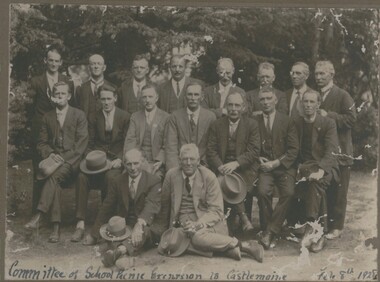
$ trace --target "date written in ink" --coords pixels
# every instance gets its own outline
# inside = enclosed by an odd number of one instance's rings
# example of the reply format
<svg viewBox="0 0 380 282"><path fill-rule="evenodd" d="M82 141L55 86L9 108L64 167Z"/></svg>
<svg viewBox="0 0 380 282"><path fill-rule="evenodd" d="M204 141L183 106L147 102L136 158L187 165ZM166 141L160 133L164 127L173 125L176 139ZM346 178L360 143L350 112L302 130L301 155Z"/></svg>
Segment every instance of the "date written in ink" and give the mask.
<svg viewBox="0 0 380 282"><path fill-rule="evenodd" d="M355 272L353 267L348 268L338 271L327 271L326 268L320 270L322 271L317 275L317 279L321 281L334 280L339 280L357 278L354 280L367 280L365 281L372 280L376 280L378 279L377 270L373 269L372 271L365 271Z"/></svg>

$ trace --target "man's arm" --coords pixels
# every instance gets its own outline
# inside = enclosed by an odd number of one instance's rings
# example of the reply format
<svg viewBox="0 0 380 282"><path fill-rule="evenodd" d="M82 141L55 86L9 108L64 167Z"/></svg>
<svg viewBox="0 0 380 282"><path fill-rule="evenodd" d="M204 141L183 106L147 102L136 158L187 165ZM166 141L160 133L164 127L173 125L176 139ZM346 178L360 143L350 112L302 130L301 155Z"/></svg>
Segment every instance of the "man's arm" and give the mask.
<svg viewBox="0 0 380 282"><path fill-rule="evenodd" d="M336 125L334 121L329 118L326 118L325 125L326 127L324 139L324 147L325 149L324 154L321 160L320 161L319 165L325 172L329 172L336 161L336 157L332 154L334 153L338 153L338 139Z"/></svg>
<svg viewBox="0 0 380 282"><path fill-rule="evenodd" d="M256 121L251 119L249 119L247 123L248 127L244 129L248 131L247 135L248 134L249 135L248 142L246 147L246 151L241 154L241 155L237 157L237 162L239 163L240 167L244 167L252 165L257 162L259 161L260 152L261 148L260 146L261 142L258 125Z"/></svg>
<svg viewBox="0 0 380 282"><path fill-rule="evenodd" d="M124 150L123 148L124 154L128 151L138 146L137 141L138 127L135 115L132 115L127 133L124 144Z"/></svg>
<svg viewBox="0 0 380 282"><path fill-rule="evenodd" d="M147 225L151 225L155 217L158 213L160 211L161 205L161 184L159 179L157 177L157 180L153 183L152 184L146 197L144 207L142 211L139 215L138 218L140 218L144 220Z"/></svg>
<svg viewBox="0 0 380 282"><path fill-rule="evenodd" d="M207 162L214 171L217 171L218 167L219 167L224 164L223 163L218 153L218 147L220 140L218 140L218 136L217 131L221 129L217 129L217 121L214 121L211 125L209 129L209 133L207 147L206 155L207 159Z"/></svg>
<svg viewBox="0 0 380 282"><path fill-rule="evenodd" d="M43 118L40 130L39 137L37 145L37 150L42 159L46 159L51 153L55 153L55 149L50 146L49 138L48 119L46 115L46 113Z"/></svg>
<svg viewBox="0 0 380 282"><path fill-rule="evenodd" d="M350 95L346 92L342 90L339 91L340 95L342 95L342 99L340 99L340 112L328 111L326 115L334 120L335 120L338 129L347 129L352 128L356 121L356 108L353 100Z"/></svg>
<svg viewBox="0 0 380 282"><path fill-rule="evenodd" d="M166 168L167 170L178 166L179 164L179 141L177 125L177 121L176 116L172 115L169 119L167 127L166 140L165 154L166 164Z"/></svg>
<svg viewBox="0 0 380 282"><path fill-rule="evenodd" d="M279 158L280 163L287 169L294 163L297 158L299 151L299 141L296 128L295 129L295 125L293 121L289 121L287 131L287 141L286 146L287 148L285 154Z"/></svg>

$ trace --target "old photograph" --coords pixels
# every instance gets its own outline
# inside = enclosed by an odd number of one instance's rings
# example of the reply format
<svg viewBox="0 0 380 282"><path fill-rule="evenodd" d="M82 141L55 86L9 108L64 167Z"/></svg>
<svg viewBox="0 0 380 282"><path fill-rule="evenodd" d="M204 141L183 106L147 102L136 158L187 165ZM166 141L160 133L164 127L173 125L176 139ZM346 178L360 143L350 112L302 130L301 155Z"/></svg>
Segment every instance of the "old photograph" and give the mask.
<svg viewBox="0 0 380 282"><path fill-rule="evenodd" d="M7 163L4 267L4 280L105 280L326 281L377 281L378 232L377 187L378 176L380 8L235 6L193 6L189 1L188 6L153 6L26 3L9 4L9 70Z"/></svg>

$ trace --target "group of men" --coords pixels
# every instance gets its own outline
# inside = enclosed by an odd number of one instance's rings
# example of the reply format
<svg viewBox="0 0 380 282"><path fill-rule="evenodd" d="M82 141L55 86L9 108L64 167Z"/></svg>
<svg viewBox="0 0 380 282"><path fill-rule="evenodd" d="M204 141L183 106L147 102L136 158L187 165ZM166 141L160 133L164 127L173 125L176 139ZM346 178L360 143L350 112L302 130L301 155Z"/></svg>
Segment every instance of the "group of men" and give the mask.
<svg viewBox="0 0 380 282"><path fill-rule="evenodd" d="M259 65L257 77L260 85L258 89L246 92L231 82L235 71L232 59L223 58L218 61L216 70L220 80L214 85L205 87L202 81L185 76L186 61L182 56L174 55L170 62L171 79L157 86L148 80L149 62L144 56L136 56L132 65L133 78L117 88L103 77L107 65L99 53L89 56L90 79L74 90L68 78L58 73L62 63L61 52L53 46L47 50L45 58L46 72L30 81L29 94L33 97L35 113L32 122L34 183L33 188L33 217L24 227L29 230L37 229L42 215L50 213L53 229L48 242L59 242L61 217L60 198L62 188L75 186L77 226L70 241L91 245L96 244L99 238L120 242L114 249L106 252L103 258L104 265L111 265L124 254L133 255L161 240L159 250L167 255L182 254L185 250L207 256L220 253L239 260L243 251L260 262L263 258L263 248L268 249L276 236L280 233L286 219L289 225L300 221L306 223L301 245L316 253L325 246L325 239L339 238L343 229L346 208L352 151L351 128L356 120L354 103L349 94L334 84L334 67L330 61L318 61L315 67L315 80L319 91L312 90L306 83L310 72L307 63L296 62L289 73L294 87L285 93L275 89L272 85L275 79L274 66L266 62ZM260 228L263 232L258 242L254 240L242 242L235 236L235 230L252 231L252 198L258 197ZM91 230L85 235L85 222L89 189L100 189L103 201ZM326 235L313 240L311 223L320 220ZM272 197L276 195L279 199L273 210ZM176 245L179 238L189 242Z"/></svg>

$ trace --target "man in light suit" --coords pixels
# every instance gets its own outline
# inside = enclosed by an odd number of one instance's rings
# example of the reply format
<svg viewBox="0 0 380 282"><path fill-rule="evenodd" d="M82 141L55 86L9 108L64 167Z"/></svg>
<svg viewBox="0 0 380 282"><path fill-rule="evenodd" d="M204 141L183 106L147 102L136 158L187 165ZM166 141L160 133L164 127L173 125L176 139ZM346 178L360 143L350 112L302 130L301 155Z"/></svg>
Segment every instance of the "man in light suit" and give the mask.
<svg viewBox="0 0 380 282"><path fill-rule="evenodd" d="M42 159L52 158L56 163L63 163L55 171L44 180L40 199L37 208L37 212L29 222L25 226L26 229L37 229L42 214L51 212L51 220L53 223L53 232L49 238L49 242L55 243L59 241L59 229L61 218L60 198L61 190L75 176L78 171L80 161L86 149L88 142L88 128L86 117L82 111L67 105L71 96L69 84L62 82L57 82L53 88L52 99L57 107L44 115L40 132L39 141L37 145L37 149Z"/></svg>
<svg viewBox="0 0 380 282"><path fill-rule="evenodd" d="M305 62L300 62L294 63L290 72L291 82L292 80L293 87L285 92L287 100L288 106L289 112L288 110L288 115L294 118L300 115L302 116L302 102L301 104L303 94L308 90L312 90L306 83L310 73L309 67Z"/></svg>
<svg viewBox="0 0 380 282"><path fill-rule="evenodd" d="M122 171L123 145L127 133L129 122L129 114L115 106L117 98L114 88L107 85L102 85L99 90L99 99L102 105L102 109L97 112L94 120L89 121L89 143L87 153L95 150L99 150L105 152L108 160L111 161L110 170L97 174L87 174L82 171L80 172L76 181L76 212L77 224L76 229L71 239L72 242L78 242L83 238L85 227L84 222L87 210L88 194L90 189L100 189L102 192L102 199L104 199L110 181L120 175Z"/></svg>
<svg viewBox="0 0 380 282"><path fill-rule="evenodd" d="M124 81L118 89L117 91L118 95L118 106L122 109L126 111L131 114L144 109L144 106L141 102L142 88L149 83L147 76L149 72L149 61L145 56L141 55L137 55L134 59L132 65L132 72L133 78L130 80Z"/></svg>
<svg viewBox="0 0 380 282"><path fill-rule="evenodd" d="M329 61L320 61L316 63L315 72L315 80L322 96L322 100L320 108L320 114L325 117L327 116L335 121L338 133L339 144L340 150L342 155L347 155L352 157L341 156L338 159L340 174L340 183L334 182L328 192L329 214L330 219L329 234L325 237L328 239L334 239L341 236L344 224L347 202L347 196L350 177L350 170L353 163L353 150L351 130L356 120L356 110L354 102L351 96L344 90L335 85L333 82L335 72L333 64Z"/></svg>
<svg viewBox="0 0 380 282"><path fill-rule="evenodd" d="M217 118L219 118L222 116L227 115L226 102L226 97L231 93L236 92L241 93L244 98L246 94L244 90L237 86L233 85L232 80L235 70L233 62L230 58L220 58L218 62L216 70L219 77L219 81L218 83L205 88L204 93L204 98L202 104L204 107L209 109L214 112Z"/></svg>
<svg viewBox="0 0 380 282"><path fill-rule="evenodd" d="M252 240L245 242L241 242L237 238L228 236L228 230L223 213L223 198L220 186L216 177L210 170L200 165L200 157L199 152L195 144L184 144L180 150L180 163L179 167L172 168L167 173L162 188L162 194L163 202L169 202L168 206L163 207L168 213L170 227L182 227L191 239L191 244L194 249L203 252L215 252L222 253L226 256L239 260L241 259L241 252L245 252L258 261L262 263L264 250L257 242Z"/></svg>
<svg viewBox="0 0 380 282"><path fill-rule="evenodd" d="M194 82L202 82L198 80L190 77L185 76L186 61L183 56L178 55L174 55L170 61L170 69L172 78L158 87L159 100L157 106L164 111L170 114L179 109L186 107L186 90L189 83Z"/></svg>
<svg viewBox="0 0 380 282"><path fill-rule="evenodd" d="M279 90L274 88L272 84L275 80L275 72L274 74L275 69L273 64L266 62L264 62L259 65L258 70L257 79L259 82L260 87L256 89L247 92L247 97L249 112L253 116L257 115L262 113L262 109L258 98L259 90L263 87L271 87L274 89L277 99L276 110L285 114L289 113L288 112L287 102L286 98L285 93Z"/></svg>
<svg viewBox="0 0 380 282"><path fill-rule="evenodd" d="M119 257L125 254L132 256L136 255L142 251L144 247L152 247L154 242L159 241L159 237L156 238L149 228L159 210L161 205L160 201L161 195L161 182L159 178L147 172L142 169L143 159L142 153L137 149L132 149L125 154L124 161L124 165L126 172L120 175L110 184L107 196L98 214L94 225L91 230L91 233L87 234L84 243L86 245L95 245L100 237L99 230L102 225L108 221L111 217L116 215L125 218L126 223L132 230L131 237L125 240L114 250L109 250L105 256L114 263Z"/></svg>
<svg viewBox="0 0 380 282"><path fill-rule="evenodd" d="M36 176L38 169L38 165L41 160L39 155L36 149L43 117L46 113L55 109L55 105L51 100L52 90L55 83L62 81L68 83L71 88L72 84L69 84L69 80L66 76L59 73L59 69L63 63L60 49L57 46L53 45L47 49L44 60L46 67L46 72L39 76L33 77L28 85L27 93L33 99L33 111L34 111L31 123L32 152L33 172L34 179L33 184L32 207L32 211L35 212L37 207L41 192L42 187L38 186L39 182L36 180Z"/></svg>
<svg viewBox="0 0 380 282"><path fill-rule="evenodd" d="M169 117L167 128L165 153L166 165L167 170L179 165L179 151L182 145L190 143L194 143L198 146L201 158L201 162L204 166L206 163L206 151L209 128L211 124L216 118L214 113L209 110L205 109L200 106L203 96L202 85L197 82L193 82L187 85L186 92L187 107L176 111Z"/></svg>
<svg viewBox="0 0 380 282"><path fill-rule="evenodd" d="M249 219L252 208L252 196L253 184L257 176L260 150L260 137L257 122L242 115L245 106L243 98L240 93L231 93L227 98L227 107L228 115L217 120L211 125L207 147L207 161L211 169L218 175L230 174L234 171L240 175L246 183L248 190L247 196L245 202L232 205L234 215L239 215L243 231L248 231L254 229Z"/></svg>
<svg viewBox="0 0 380 282"><path fill-rule="evenodd" d="M263 88L260 90L259 97L263 111L263 115L256 116L258 122L261 140L260 164L258 182L258 199L261 228L264 232L260 242L268 250L274 237L280 233L282 225L284 221L294 193L294 188L296 172L296 160L298 156L299 148L299 142L297 132L293 122L288 116L275 110L277 99L272 88ZM279 200L274 210L272 208L272 199L275 184L278 188L279 196Z"/></svg>
<svg viewBox="0 0 380 282"><path fill-rule="evenodd" d="M158 99L158 95L154 86L143 86L141 97L142 102L145 107L145 110L141 110L133 114L132 115L129 128L124 144L124 153L134 148L141 150L146 161L146 165L145 169L149 172L163 178L164 174L165 156L165 135L164 135L169 114L158 108L156 104Z"/></svg>
<svg viewBox="0 0 380 282"><path fill-rule="evenodd" d="M91 76L90 80L78 87L77 91L76 96L78 107L85 112L88 122L95 120L95 116L98 111L102 108L99 98L99 91L101 86L106 85L110 87L114 87L113 84L104 79L104 74L106 67L104 59L100 54L95 54L90 56L88 60L89 66L90 76Z"/></svg>

